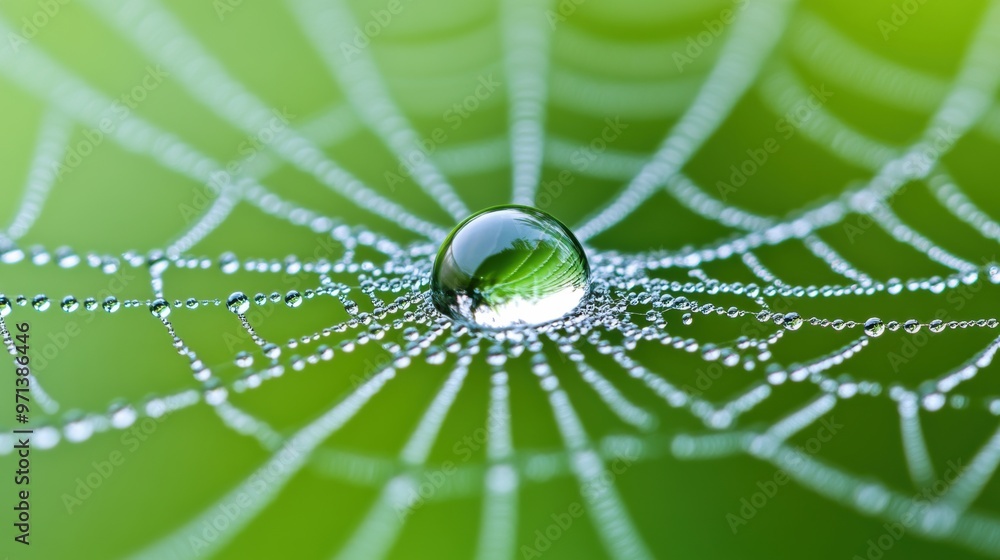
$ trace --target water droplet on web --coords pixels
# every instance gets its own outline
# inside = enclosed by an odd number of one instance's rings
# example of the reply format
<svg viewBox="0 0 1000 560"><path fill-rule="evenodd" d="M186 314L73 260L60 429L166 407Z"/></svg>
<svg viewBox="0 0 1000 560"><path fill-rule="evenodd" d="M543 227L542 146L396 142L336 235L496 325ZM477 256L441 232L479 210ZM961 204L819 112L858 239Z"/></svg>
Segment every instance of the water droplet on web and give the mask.
<svg viewBox="0 0 1000 560"><path fill-rule="evenodd" d="M235 365L241 368L248 368L253 365L253 358L247 351L241 351L236 354L234 361Z"/></svg>
<svg viewBox="0 0 1000 560"><path fill-rule="evenodd" d="M10 300L5 296L0 296L0 317L4 317L10 314L12 310L12 306Z"/></svg>
<svg viewBox="0 0 1000 560"><path fill-rule="evenodd" d="M232 312L238 314L244 314L249 310L250 304L249 298L242 292L233 292L227 300L227 308Z"/></svg>
<svg viewBox="0 0 1000 560"><path fill-rule="evenodd" d="M72 312L76 311L79 307L79 302L75 297L71 296L66 296L61 303L61 309L65 312Z"/></svg>
<svg viewBox="0 0 1000 560"><path fill-rule="evenodd" d="M218 405L226 401L228 397L228 390L223 386L218 378L211 378L205 382L203 389L203 396L206 403L212 406Z"/></svg>
<svg viewBox="0 0 1000 560"><path fill-rule="evenodd" d="M148 256L147 263L151 275L155 277L160 277L170 264L170 262L162 251L154 251Z"/></svg>
<svg viewBox="0 0 1000 560"><path fill-rule="evenodd" d="M584 299L589 289L590 269L583 249L570 230L548 214L528 207L511 205L491 208L474 215L456 227L443 243L435 261L432 279L432 299L439 312L462 322L488 328L504 328L516 325L538 325L561 318L573 311Z"/></svg>
<svg viewBox="0 0 1000 560"><path fill-rule="evenodd" d="M262 347L262 351L264 355L270 359L277 359L281 354L281 348L277 345L273 343L267 343Z"/></svg>
<svg viewBox="0 0 1000 560"><path fill-rule="evenodd" d="M236 257L233 253L226 253L219 257L218 263L221 270L224 274L232 274L238 271L240 264Z"/></svg>
<svg viewBox="0 0 1000 560"><path fill-rule="evenodd" d="M32 300L32 306L35 310L40 311L44 311L48 309L50 305L49 298L44 295L40 294L35 296Z"/></svg>
<svg viewBox="0 0 1000 560"><path fill-rule="evenodd" d="M872 337L880 337L885 331L885 325L881 319L877 318L869 318L864 324L864 331L867 336Z"/></svg>
<svg viewBox="0 0 1000 560"><path fill-rule="evenodd" d="M150 310L153 315L159 318L166 318L170 314L171 310L169 304L164 299L160 298L151 302L150 306Z"/></svg>
<svg viewBox="0 0 1000 560"><path fill-rule="evenodd" d="M991 283L996 284L1000 283L1000 264L992 263L987 266L987 272L989 279Z"/></svg>
<svg viewBox="0 0 1000 560"><path fill-rule="evenodd" d="M787 330L794 331L800 329L804 322L804 321L798 313L792 312L784 315L783 325Z"/></svg>
<svg viewBox="0 0 1000 560"><path fill-rule="evenodd" d="M117 429L123 429L132 425L137 418L137 412L132 406L126 403L115 403L110 410L110 417L111 425Z"/></svg>
<svg viewBox="0 0 1000 560"><path fill-rule="evenodd" d="M288 307L295 308L300 306L302 302L302 296L298 291L292 290L286 294L285 298L285 302Z"/></svg>
<svg viewBox="0 0 1000 560"><path fill-rule="evenodd" d="M102 306L105 311L110 313L114 313L120 308L120 304L118 300L113 296L109 296L103 301Z"/></svg>
<svg viewBox="0 0 1000 560"><path fill-rule="evenodd" d="M70 268L74 267L81 262L81 258L71 249L67 247L61 247L56 250L57 265L62 268Z"/></svg>
<svg viewBox="0 0 1000 560"><path fill-rule="evenodd" d="M13 247L0 250L0 261L7 264L11 264L19 262L25 257L23 250Z"/></svg>

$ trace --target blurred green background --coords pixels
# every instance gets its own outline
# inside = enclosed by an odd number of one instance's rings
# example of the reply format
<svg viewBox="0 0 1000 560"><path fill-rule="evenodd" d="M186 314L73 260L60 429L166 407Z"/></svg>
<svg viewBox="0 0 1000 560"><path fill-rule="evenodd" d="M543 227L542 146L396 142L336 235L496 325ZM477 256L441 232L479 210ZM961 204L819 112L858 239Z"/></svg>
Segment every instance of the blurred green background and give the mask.
<svg viewBox="0 0 1000 560"><path fill-rule="evenodd" d="M119 558L155 542L211 506L268 459L258 442L226 428L208 406L202 404L170 415L134 448L115 430L32 454L32 546L12 544L13 457L2 455L5 536L0 553L11 558ZM746 456L706 461L678 461L667 452L671 435L708 431L686 412L672 409L601 355L587 358L630 398L659 416L657 435L615 484L655 558L865 558L884 521L832 503L793 482L734 534L727 520L776 468ZM694 95L727 37L724 33L679 70L674 56L731 2L627 0L564 0L554 7L546 132L574 149L590 144L613 118L628 126L596 159L650 155ZM423 138L444 127L448 136L431 154L473 211L510 200L510 157L504 154L509 99L497 2L407 1L364 50L373 57L390 93ZM381 472L344 469L348 476L329 476L317 461L295 476L279 496L216 556L220 558L324 558L334 556L364 518L389 474L402 468L398 452L451 369L415 360L321 449L331 464L381 465ZM292 128L340 106L343 134L326 152L372 188L426 219L450 228L452 219L410 181L390 187L383 174L399 165L394 155L356 119L326 65L283 2L167 2L167 6L198 41L270 107L288 111ZM923 129L933 109L876 99L821 57L832 48L806 26L817 18L867 52L949 83L987 3L924 2L893 32L883 28L903 1L800 2L764 73L788 64L804 86L824 86L833 93L823 109L886 144L905 146ZM103 412L116 399L135 403L197 386L163 329L144 309L67 315L54 308L42 314L17 308L7 323L30 319L35 351L58 347L34 372L63 409L54 419L35 411L35 425L61 425L65 414ZM162 248L187 226L203 186L107 139L60 180L22 245L114 253ZM685 170L710 193L768 137L780 138L780 149L727 202L765 215L782 216L817 200L827 200L872 173L841 161L797 131L783 138L766 89L752 87ZM478 359L441 431L426 471L457 462L461 473L407 520L390 558L472 558L479 536L485 451L457 455L456 445L486 425L490 370ZM37 49L111 99L127 93L143 80L152 61L82 1L0 3L0 13L12 32L31 36L19 49ZM581 499L550 408L524 357L509 362L514 442L522 467L559 472L548 481L524 484L519 491L518 556L557 515ZM289 435L335 404L388 355L373 343L230 399ZM820 460L911 494L895 405L884 397L843 400L832 414L845 428L816 455ZM0 223L8 223L17 207L49 101L26 87L32 77L0 67L0 193ZM131 111L220 162L239 160L247 135L196 99L169 75ZM246 258L339 257L340 247L243 204L191 253L215 257L228 250ZM907 335L891 333L834 372L912 388L960 364L991 341L991 332L945 332L920 349L918 357L894 372L889 355L901 352ZM699 246L731 233L658 192L627 221L590 241L590 249L633 252ZM970 299L928 295L796 300L796 311L807 316L930 320L940 309L956 320L996 317L996 291L986 285ZM996 419L978 400L998 392L991 368L962 388L976 399L967 407L922 414L925 435L939 473L951 461L969 461L995 430ZM823 239L875 279L922 277L949 272L873 227L856 240L839 224L822 230ZM923 185L913 184L893 204L894 211L933 240L976 264L995 261L996 245L946 213ZM254 347L224 307L172 313L178 331L224 381L237 375L232 355ZM282 164L263 183L286 198L402 242L417 241L413 234L342 199L302 172ZM316 287L314 275L224 274L215 270L168 270L167 298L224 298L235 290L252 293ZM110 277L84 266L71 270L21 263L0 268L0 289L6 294L95 296L109 289ZM575 179L543 208L570 226L579 224L620 190L628 176L600 177L563 159L548 157L542 181L553 181L566 169ZM996 141L974 128L943 160L967 193L983 209L998 216ZM272 304L253 324L268 339L283 342L347 318L333 298L319 298L294 311ZM552 360L593 441L629 432L565 361ZM759 256L781 279L803 285L842 281L798 244L760 249ZM693 385L705 363L694 355L657 344L642 344L632 356L678 386ZM775 347L775 362L804 362L841 347L858 334L805 328ZM740 427L764 430L817 395L813 384L788 386L740 421ZM554 559L607 558L590 518L584 515L541 556ZM716 343L733 339L752 323L709 317L683 327L677 313L668 316L670 332ZM908 534L884 554L886 558L976 558L965 548ZM115 451L126 458L81 505L68 512L63 498ZM715 403L730 399L765 376L763 364L753 371L730 370L704 394ZM118 297L150 298L147 272L127 266ZM502 85L459 119L454 109L491 77ZM705 267L717 279L753 281L743 264L731 261ZM375 20L385 1L350 1L359 25ZM1000 488L991 481L972 509L994 516ZM55 10L34 33L24 25L45 9ZM82 141L86 127L76 126L72 143ZM80 331L60 343L70 322Z"/></svg>

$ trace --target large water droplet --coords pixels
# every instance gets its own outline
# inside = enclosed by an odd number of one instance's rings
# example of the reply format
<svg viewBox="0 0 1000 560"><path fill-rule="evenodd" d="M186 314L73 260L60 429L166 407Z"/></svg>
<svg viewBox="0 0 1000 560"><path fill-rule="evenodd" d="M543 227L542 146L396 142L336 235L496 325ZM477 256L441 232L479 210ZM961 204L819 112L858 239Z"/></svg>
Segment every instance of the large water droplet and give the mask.
<svg viewBox="0 0 1000 560"><path fill-rule="evenodd" d="M119 301L113 296L109 296L103 301L102 306L105 311L109 313L114 313L119 309L120 305Z"/></svg>
<svg viewBox="0 0 1000 560"><path fill-rule="evenodd" d="M149 309L153 315L159 318L166 318L171 312L170 306L163 298L158 298L150 303Z"/></svg>
<svg viewBox="0 0 1000 560"><path fill-rule="evenodd" d="M885 332L885 325L881 319L877 318L869 318L864 324L864 331L868 337L879 337Z"/></svg>
<svg viewBox="0 0 1000 560"><path fill-rule="evenodd" d="M244 314L249 310L250 304L249 298L242 292L233 292L227 300L227 308L232 312L238 314Z"/></svg>
<svg viewBox="0 0 1000 560"><path fill-rule="evenodd" d="M472 216L455 228L443 243L435 261L432 280L433 301L438 310L456 320L487 328L504 328L516 325L538 325L561 318L578 306L588 293L590 269L583 249L570 230L548 214L528 207L511 205L490 208Z"/></svg>
<svg viewBox="0 0 1000 560"><path fill-rule="evenodd" d="M50 305L50 301L48 297L43 294L40 294L35 296L32 300L32 305L35 310L40 311L44 311L48 309Z"/></svg>

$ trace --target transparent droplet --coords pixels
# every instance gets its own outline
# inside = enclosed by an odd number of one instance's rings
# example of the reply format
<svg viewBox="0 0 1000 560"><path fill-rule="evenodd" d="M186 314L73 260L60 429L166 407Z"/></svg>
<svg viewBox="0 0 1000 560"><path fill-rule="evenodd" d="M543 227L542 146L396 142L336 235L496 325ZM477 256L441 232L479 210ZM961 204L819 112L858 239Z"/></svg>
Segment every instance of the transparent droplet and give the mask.
<svg viewBox="0 0 1000 560"><path fill-rule="evenodd" d="M166 318L170 314L171 310L169 303L160 298L151 302L149 309L153 315L159 318Z"/></svg>
<svg viewBox="0 0 1000 560"><path fill-rule="evenodd" d="M158 277L162 275L170 264L170 262L162 251L154 251L147 257L147 263L150 273L154 277Z"/></svg>
<svg viewBox="0 0 1000 560"><path fill-rule="evenodd" d="M488 328L504 328L516 325L538 325L564 317L583 301L589 290L590 269L583 249L570 230L548 214L528 207L511 205L490 208L472 216L455 228L442 245L435 260L432 281L432 296L434 304L441 313L462 322Z"/></svg>
<svg viewBox="0 0 1000 560"><path fill-rule="evenodd" d="M0 296L0 317L5 317L11 313L12 309L11 301L5 296Z"/></svg>
<svg viewBox="0 0 1000 560"><path fill-rule="evenodd" d="M233 292L227 300L227 308L232 312L238 314L244 314L249 310L250 304L249 298L242 292Z"/></svg>
<svg viewBox="0 0 1000 560"><path fill-rule="evenodd" d="M70 268L74 267L81 262L81 258L71 249L67 247L61 247L56 250L57 263L60 268Z"/></svg>
<svg viewBox="0 0 1000 560"><path fill-rule="evenodd" d="M126 403L117 403L112 405L110 412L110 417L111 425L118 429L123 429L132 425L138 417L136 410L130 405Z"/></svg>
<svg viewBox="0 0 1000 560"><path fill-rule="evenodd" d="M103 301L102 306L105 311L110 313L114 313L120 308L120 304L118 300L113 296L109 296Z"/></svg>
<svg viewBox="0 0 1000 560"><path fill-rule="evenodd" d="M0 249L0 261L7 264L11 264L19 262L23 259L25 255L23 251L15 247L8 247L10 248Z"/></svg>
<svg viewBox="0 0 1000 560"><path fill-rule="evenodd" d="M235 365L241 368L248 368L253 365L253 357L247 351L241 351L236 354L234 361Z"/></svg>
<svg viewBox="0 0 1000 560"><path fill-rule="evenodd" d="M76 311L79 307L79 302L75 297L71 296L66 296L61 302L61 309L66 312L72 312Z"/></svg>
<svg viewBox="0 0 1000 560"><path fill-rule="evenodd" d="M40 294L35 296L32 300L32 306L35 310L40 311L44 311L48 309L50 305L49 298L44 295Z"/></svg>
<svg viewBox="0 0 1000 560"><path fill-rule="evenodd" d="M787 329L792 331L796 331L803 325L804 321L798 313L792 312L784 316L783 326Z"/></svg>
<svg viewBox="0 0 1000 560"><path fill-rule="evenodd" d="M265 356L271 359L277 359L281 354L281 348L277 345L273 343L267 343L262 347L262 351Z"/></svg>
<svg viewBox="0 0 1000 560"><path fill-rule="evenodd" d="M878 318L869 318L864 324L864 333L870 337L880 337L885 331L886 327L882 320Z"/></svg>
<svg viewBox="0 0 1000 560"><path fill-rule="evenodd" d="M225 253L220 256L218 263L221 270L224 274L232 274L238 271L240 264L234 253Z"/></svg>
<svg viewBox="0 0 1000 560"><path fill-rule="evenodd" d="M302 302L302 297L300 293L295 290L291 290L286 294L285 298L285 302L288 307L295 308L300 306Z"/></svg>

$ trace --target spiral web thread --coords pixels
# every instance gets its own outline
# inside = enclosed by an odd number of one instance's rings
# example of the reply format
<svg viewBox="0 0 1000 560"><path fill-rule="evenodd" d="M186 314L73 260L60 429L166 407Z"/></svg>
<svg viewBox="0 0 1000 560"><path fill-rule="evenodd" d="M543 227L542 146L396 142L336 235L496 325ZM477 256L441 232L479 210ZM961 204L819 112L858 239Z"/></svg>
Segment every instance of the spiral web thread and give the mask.
<svg viewBox="0 0 1000 560"><path fill-rule="evenodd" d="M947 211L991 240L1000 241L1000 225L967 198L939 160L954 144L935 143L943 130L957 139L974 128L987 138L1000 142L1000 107L994 103L1000 72L1000 1L989 4L954 81L949 83L879 58L848 40L821 19L788 1L752 2L728 32L713 69L696 85L681 77L648 91L611 90L604 98L649 118L677 116L676 122L653 155L610 150L581 173L626 184L575 230L583 243L620 223L661 189L681 207L738 232L698 249L628 254L588 249L595 277L593 298L579 313L553 324L488 338L441 318L427 302L429 262L448 227L425 220L365 186L323 151L366 126L401 160L418 151L418 135L393 100L373 59L365 51L346 63L336 47L354 28L349 8L341 1L289 0L290 9L346 94L348 105L336 105L301 126L280 131L270 148L220 189L211 206L161 250L147 255L107 255L18 246L42 211L55 179L55 167L75 126L97 126L112 101L31 44L0 52L0 73L50 104L16 216L0 236L3 263L56 261L66 269L85 263L110 275L123 266L148 268L152 293L149 300L61 300L60 307L73 313L148 309L169 333L203 390L188 390L63 421L55 420L61 405L44 391L44 380L33 379L33 393L53 424L36 429L36 446L44 449L130 426L139 420L207 403L231 431L254 438L274 455L257 473L282 463L279 476L208 550L217 552L273 500L302 468L382 490L336 558L379 558L387 555L402 530L396 514L414 492L441 428L474 362L483 359L491 370L487 462L442 489L433 499L481 493L484 501L476 558L511 558L515 553L519 487L569 475L583 487L599 479L606 461L623 453L642 459L670 455L682 461L746 454L786 470L798 484L864 515L893 521L915 505L907 492L842 470L794 448L788 441L847 399L889 397L898 409L905 458L915 486L924 487L936 478L920 417L956 403L975 402L1000 415L1000 399L961 394L960 387L989 365L1000 345L999 337L960 366L915 389L826 375L872 345L885 326L770 313L768 298L859 297L906 291L945 294L980 280L1000 281L1000 268L977 265L947 251L904 222L886 203L907 182L923 183ZM914 143L900 148L864 135L819 106L798 132L847 164L871 171L869 182L782 218L761 215L721 202L681 171L752 86L778 116L792 110L810 94L790 63L774 54L783 50L852 85L862 94L931 115ZM581 76L554 68L547 58L551 31L541 2L504 0L501 22L510 92L509 135L443 150L414 168L414 183L457 220L470 212L447 178L512 167L511 201L532 203L543 164L565 168L577 144L544 131L546 98L593 114ZM89 0L85 3L151 59L167 68L193 97L238 129L252 133L271 117L267 105L240 83L156 0ZM167 300L162 273L169 268L211 268L269 273L306 271L316 276L314 289L282 296L290 307L314 297L335 297L343 303L351 319L282 345L264 340L245 317L249 305L277 305L277 297L252 302L246 296L187 302ZM378 340L395 358L317 419L292 434L281 433L228 400L231 394L254 390L289 369L302 370ZM637 345L660 345L747 369L770 360L770 348L802 328L857 329L858 338L807 363L770 366L745 392L720 403L689 394L629 355ZM396 459L348 454L321 445L417 358L453 368ZM239 259L230 253L214 260L193 256L192 250L244 203L295 226L331 235L345 250L337 261ZM913 532L991 554L1000 553L1000 518L969 509L1000 464L999 428L940 502L920 511ZM946 277L881 281L854 266L822 239L818 231L854 215L868 216L891 237L953 271ZM171 308L228 305L264 355L235 357L244 375L223 384L171 324ZM427 239L406 245L284 199L264 184L269 173L288 163L344 198ZM525 458L513 444L506 363L527 358L550 405L566 449ZM211 184L222 166L173 134L134 115L110 135L114 142L198 183ZM614 487L596 496L586 495L589 515L609 558L653 558ZM556 348L614 415L634 431L593 440L541 348ZM765 338L715 345L668 334L665 317L687 312L773 322L777 330ZM840 286L799 286L776 277L754 252L758 248L799 243L845 281ZM740 426L740 418L789 385L814 383L816 396L764 431ZM190 541L221 505L247 489L251 476L210 507L134 557L167 558L186 555ZM634 403L618 387L639 383L670 408L684 410L704 424L702 433L662 433L655 413ZM752 286L710 278L700 267L703 263L739 259L759 281ZM6 320L49 307L47 299L2 302ZM996 321L986 317L979 321L907 325L908 329L996 328ZM721 307L693 301L723 292L746 297L747 307ZM589 363L579 344L610 357L621 371L600 371ZM688 282L662 280L656 271L686 270ZM381 263L355 260L359 248L381 254ZM662 102L664 90L691 102L684 106ZM11 454L13 439L3 430L0 453ZM0 317L5 342L13 352L11 335ZM353 301L359 284L363 305Z"/></svg>

